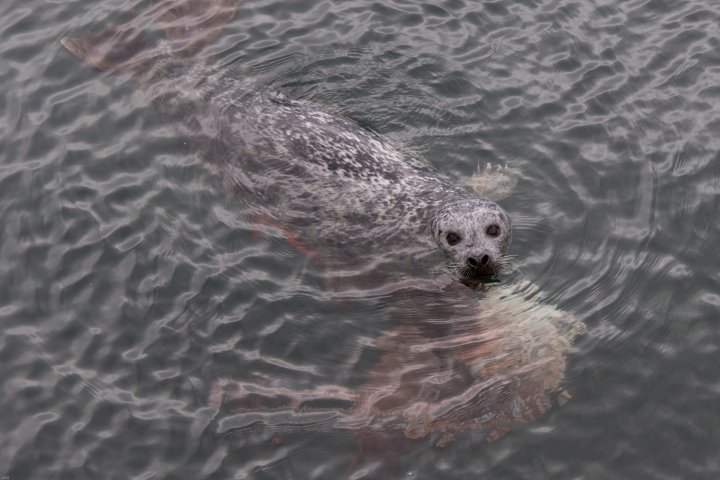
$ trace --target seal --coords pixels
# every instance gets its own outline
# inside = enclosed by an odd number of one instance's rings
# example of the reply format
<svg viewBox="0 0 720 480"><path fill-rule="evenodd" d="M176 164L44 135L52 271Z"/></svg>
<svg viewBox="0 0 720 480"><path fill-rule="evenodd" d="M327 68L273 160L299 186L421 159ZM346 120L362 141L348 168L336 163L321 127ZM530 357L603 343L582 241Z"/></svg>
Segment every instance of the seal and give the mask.
<svg viewBox="0 0 720 480"><path fill-rule="evenodd" d="M391 272L400 256L413 260L446 255L451 271L466 284L501 271L511 238L511 219L496 203L415 163L411 157L375 132L330 109L256 90L227 72L217 72L192 62L237 10L236 0L164 0L158 8L105 32L61 41L70 52L99 69L123 75L141 86L162 117L177 128L186 143L227 186L248 201L250 216L283 232L295 247L316 259L325 258L305 246L304 240L326 252L338 251L377 272L387 266ZM567 350L585 325L545 302L536 290L488 286L480 303L476 292L454 282L437 282L424 276L404 275L400 282L390 282L361 292L379 305L397 325L372 344L377 362L357 388L328 385L298 389L296 385L283 386L284 379L230 382L220 378L210 389L208 404L220 409L229 390L235 391L232 401L237 414L250 413L254 423L258 412L292 411L296 418L306 414L329 412L337 427L354 431L363 445L386 445L396 458L397 438L416 440L432 436L437 447L447 445L456 433L472 430L484 432L489 440L499 438L510 429L539 417L561 396ZM162 24L168 39L146 48L140 29L150 20ZM473 180L473 189L484 189L494 183L490 166ZM356 356L349 371L357 371L366 359ZM306 425L318 426L315 417ZM283 441L276 435L273 444Z"/></svg>
<svg viewBox="0 0 720 480"><path fill-rule="evenodd" d="M73 54L99 69L125 75L141 85L163 117L176 125L192 150L231 188L241 190L268 214L294 229L299 229L314 246L335 247L353 257L369 252L420 257L437 248L449 257L448 268L461 279L476 279L500 273L511 237L511 219L500 206L428 169L415 167L410 156L371 130L346 117L309 103L290 100L279 94L256 92L230 74L215 72L190 62L188 54L197 59L200 51L234 13L238 3L231 0L218 2L219 8L208 11L206 2L164 2L165 11L151 15L165 27L168 39L146 48L139 29L147 19L140 15L109 31L78 38L65 38L60 41ZM179 28L181 20L194 28Z"/></svg>
<svg viewBox="0 0 720 480"><path fill-rule="evenodd" d="M316 106L270 96L256 96L230 113L228 143L232 143L235 152L244 152L240 161L250 182L248 190L282 214L285 222L313 232L314 244L332 244L347 249L354 244L363 245L365 251L399 251L414 244L422 246L427 238L449 257L452 270L463 278L474 278L497 274L501 270L511 237L510 217L495 203L483 198L431 171L414 167L405 154L374 132L345 117L327 112ZM272 177L272 183L256 180ZM232 182L239 185L244 180L236 179Z"/></svg>

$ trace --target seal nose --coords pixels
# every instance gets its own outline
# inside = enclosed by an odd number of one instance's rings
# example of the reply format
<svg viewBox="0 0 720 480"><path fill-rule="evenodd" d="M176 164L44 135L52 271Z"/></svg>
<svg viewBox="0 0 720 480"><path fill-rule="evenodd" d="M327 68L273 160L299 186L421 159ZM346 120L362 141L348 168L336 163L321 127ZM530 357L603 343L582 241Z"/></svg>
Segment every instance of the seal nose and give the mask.
<svg viewBox="0 0 720 480"><path fill-rule="evenodd" d="M467 263L471 268L478 269L480 266L485 267L489 264L490 260L489 256L485 253L479 260L473 257L470 257L467 259Z"/></svg>

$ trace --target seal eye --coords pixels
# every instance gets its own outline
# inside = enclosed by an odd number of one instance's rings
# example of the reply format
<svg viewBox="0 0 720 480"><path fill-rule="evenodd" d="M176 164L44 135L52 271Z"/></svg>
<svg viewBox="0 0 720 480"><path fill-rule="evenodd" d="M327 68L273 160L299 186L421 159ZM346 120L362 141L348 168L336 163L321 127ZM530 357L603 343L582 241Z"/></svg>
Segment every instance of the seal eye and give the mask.
<svg viewBox="0 0 720 480"><path fill-rule="evenodd" d="M500 229L498 225L493 224L488 227L486 231L487 235L494 237L498 236L500 232Z"/></svg>
<svg viewBox="0 0 720 480"><path fill-rule="evenodd" d="M452 245L456 245L460 240L460 236L452 232L447 234L446 239L448 244L452 246Z"/></svg>

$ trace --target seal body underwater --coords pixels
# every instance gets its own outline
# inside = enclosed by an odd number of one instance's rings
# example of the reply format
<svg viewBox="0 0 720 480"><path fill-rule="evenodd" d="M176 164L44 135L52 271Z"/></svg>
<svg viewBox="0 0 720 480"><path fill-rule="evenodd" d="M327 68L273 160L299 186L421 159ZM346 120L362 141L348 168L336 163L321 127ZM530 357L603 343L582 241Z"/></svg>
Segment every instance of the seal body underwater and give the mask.
<svg viewBox="0 0 720 480"><path fill-rule="evenodd" d="M166 2L148 15L165 27L168 39L146 48L139 29L147 19L141 15L109 31L77 38L63 38L62 43L70 52L97 68L126 76L140 84L163 117L177 125L185 141L226 184L255 199L261 211L293 229L299 229L313 246L334 246L355 258L366 251L382 252L388 259L400 252L409 257L425 256L440 250L446 254L453 272L463 279L474 279L499 273L512 235L510 217L497 204L428 170L416 168L402 150L394 147L381 136L346 117L303 102L293 101L276 94L255 93L241 80L213 72L190 61L234 14L239 2L228 0L213 2L195 1ZM192 29L178 25L179 19L193 25ZM208 10L208 2L217 8Z"/></svg>

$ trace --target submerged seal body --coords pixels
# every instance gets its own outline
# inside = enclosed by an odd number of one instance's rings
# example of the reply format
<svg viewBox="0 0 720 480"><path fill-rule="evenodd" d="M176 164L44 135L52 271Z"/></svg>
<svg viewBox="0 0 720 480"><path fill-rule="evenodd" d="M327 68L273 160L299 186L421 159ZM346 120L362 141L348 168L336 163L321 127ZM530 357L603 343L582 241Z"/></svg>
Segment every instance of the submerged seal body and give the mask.
<svg viewBox="0 0 720 480"><path fill-rule="evenodd" d="M223 0L215 12L206 12L202 4L174 2L188 21L201 22L203 37L185 36L186 31L177 28L177 14L155 16L154 21L176 20L165 29L169 39L150 48L143 47L137 40L145 18L135 18L105 33L78 38L63 38L62 43L72 53L98 68L125 75L140 84L163 116L177 125L186 141L229 186L254 197L266 212L307 237L311 244L356 247L353 256L371 251L389 253L404 251L410 256L421 256L435 245L449 256L453 272L466 279L496 274L501 269L511 236L511 224L508 215L496 204L429 171L412 166L407 156L374 132L343 116L306 103L288 100L278 95L251 92L246 85L227 74L215 74L188 61L188 53L195 54L234 13L238 2ZM188 5L198 7L196 13Z"/></svg>

